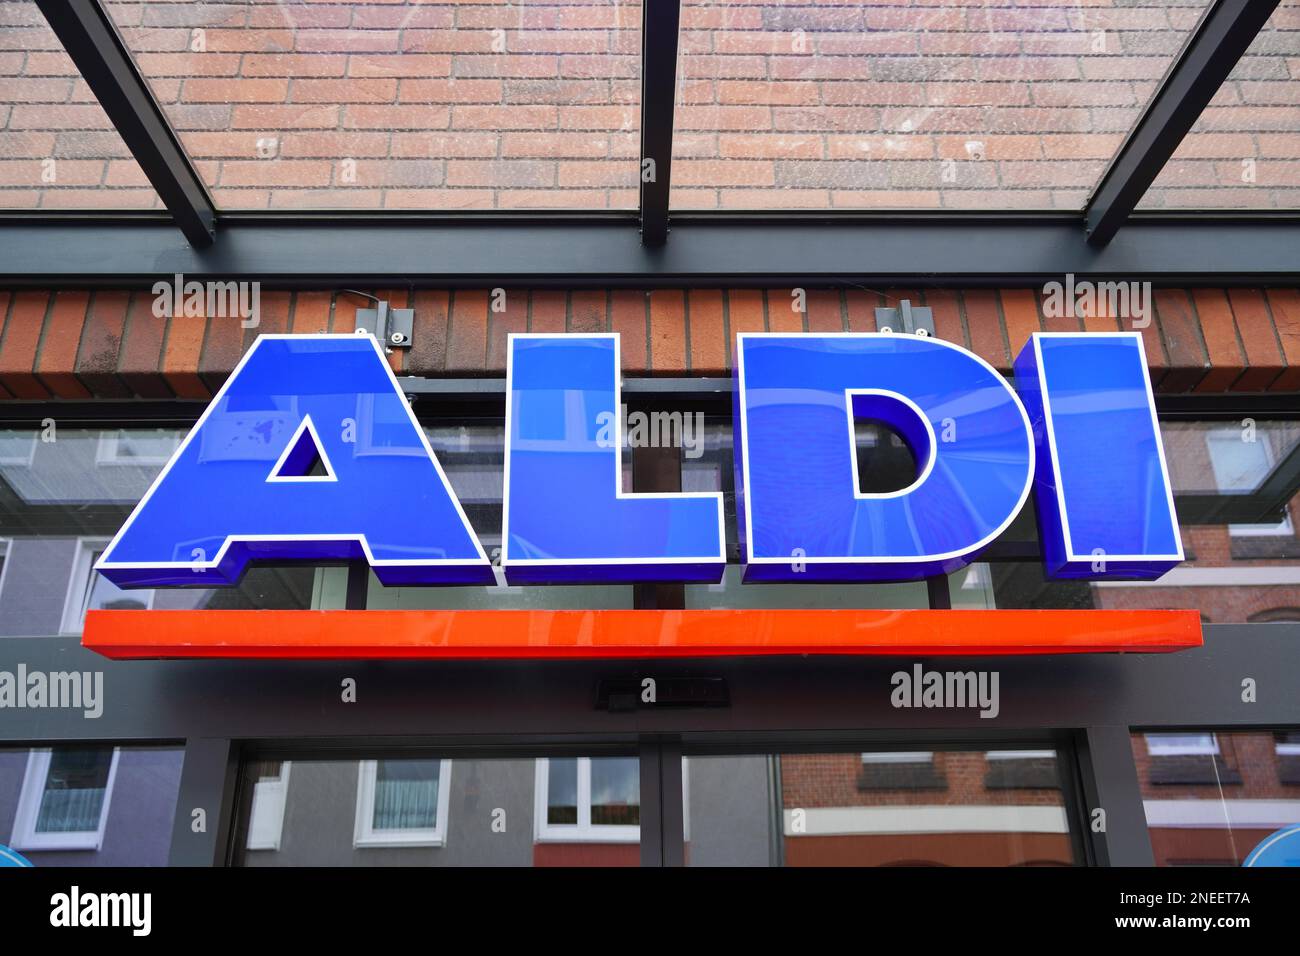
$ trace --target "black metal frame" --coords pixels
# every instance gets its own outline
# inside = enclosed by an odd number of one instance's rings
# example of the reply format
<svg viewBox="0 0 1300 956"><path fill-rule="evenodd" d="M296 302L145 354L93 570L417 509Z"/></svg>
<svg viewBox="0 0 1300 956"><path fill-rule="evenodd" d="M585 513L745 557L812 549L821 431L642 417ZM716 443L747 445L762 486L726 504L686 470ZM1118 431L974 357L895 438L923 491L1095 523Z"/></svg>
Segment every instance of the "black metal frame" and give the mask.
<svg viewBox="0 0 1300 956"><path fill-rule="evenodd" d="M134 399L52 400L41 399L0 401L0 424L37 423L52 413L63 423L134 423L191 425L209 404L205 401ZM476 378L444 378L397 376L399 387L414 402L417 415L445 415L501 418L504 414L506 379L501 375ZM729 419L734 391L731 377L629 376L621 381L623 399L631 406L696 411ZM1161 419L1239 421L1246 418L1300 418L1300 408L1293 393L1156 394L1156 408Z"/></svg>
<svg viewBox="0 0 1300 956"><path fill-rule="evenodd" d="M188 242L197 249L212 245L216 210L204 184L190 162L166 116L149 89L111 18L97 0L36 0L39 7Z"/></svg>
<svg viewBox="0 0 1300 956"><path fill-rule="evenodd" d="M680 0L643 0L642 41L640 210L641 224L641 242L648 247L662 246L667 241L674 116L677 90L676 75L680 11Z"/></svg>
<svg viewBox="0 0 1300 956"><path fill-rule="evenodd" d="M1300 212L1133 212L1138 199L1276 5L1277 0L1214 0L1081 213L954 212L672 213L672 241L667 243L679 2L650 0L643 7L642 158L655 160L655 177L641 184L640 210L621 212L435 214L331 211L287 214L218 212L98 0L40 0L40 5L167 206L169 214L0 213L0 285L135 286L178 271L194 278L255 279L268 285L334 287L346 284L397 286L677 287L731 285L985 285L1041 282L1068 273L1174 284L1281 284L1299 281Z"/></svg>
<svg viewBox="0 0 1300 956"><path fill-rule="evenodd" d="M1279 0L1218 0L1212 3L1194 29L1140 119L1130 131L1085 207L1089 242L1100 247L1110 241L1125 222L1162 169L1278 5Z"/></svg>
<svg viewBox="0 0 1300 956"><path fill-rule="evenodd" d="M247 217L222 223L214 246L200 251L183 241L169 224L129 216L110 221L0 216L0 286L49 288L148 287L162 277L258 281L266 288L415 287L464 288L520 287L527 288L845 287L988 286L1038 285L1066 274L1182 286L1293 285L1300 281L1300 214L1210 218L1165 214L1139 215L1104 248L1087 243L1082 219L1053 214L994 217L983 215L810 217L777 215L746 217L704 213L672 217L672 240L656 248L640 243L634 217L472 219L406 218L386 223L349 217Z"/></svg>
<svg viewBox="0 0 1300 956"><path fill-rule="evenodd" d="M140 743L186 741L171 857L173 865L213 865L225 861L239 762L248 747L258 752L369 753L412 747L470 756L555 752L639 751L643 759L643 801L662 791L663 806L642 805L660 829L643 831L643 862L673 866L680 824L670 805L680 806L680 755L808 750L1015 746L1029 740L1069 741L1078 749L1078 786L1084 794L1081 806L1107 810L1107 831L1086 834L1090 861L1106 865L1151 865L1153 859L1131 749L1132 730L1243 730L1295 726L1297 718L1289 676L1300 672L1300 624L1208 625L1204 647L1179 653L946 658L926 666L999 672L1002 713L990 722L974 712L894 710L890 705L891 673L914 662L909 658L805 658L466 663L411 661L397 669L382 661L261 661L255 669L240 661L108 661L80 647L75 638L13 638L5 640L7 655L34 670L102 670L107 705L101 718L89 722L78 713L53 710L7 712L2 741L9 746L45 746L65 742ZM731 707L614 712L593 708L593 690L601 679L646 677L723 677L733 692ZM358 704L338 702L339 681L346 676L357 680ZM1259 681L1258 703L1241 701L1241 679ZM206 810L207 832L192 832L191 811Z"/></svg>

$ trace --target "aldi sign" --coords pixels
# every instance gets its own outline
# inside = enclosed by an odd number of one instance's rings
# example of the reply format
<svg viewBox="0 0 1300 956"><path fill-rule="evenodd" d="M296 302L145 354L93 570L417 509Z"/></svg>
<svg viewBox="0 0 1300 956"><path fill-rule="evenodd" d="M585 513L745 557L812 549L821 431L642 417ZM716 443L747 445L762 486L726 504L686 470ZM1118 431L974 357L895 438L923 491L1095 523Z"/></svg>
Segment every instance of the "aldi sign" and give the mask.
<svg viewBox="0 0 1300 956"><path fill-rule="evenodd" d="M1140 334L1035 333L1015 361L1014 387L979 356L948 342L906 334L738 334L735 365L736 502L745 582L899 581L950 573L971 562L1013 522L1032 493L1037 507L1047 575L1066 578L1157 578L1184 558ZM261 335L250 349L106 550L96 568L120 587L233 586L250 561L297 562L366 560L384 585L487 585L495 581L490 563L378 344L363 335ZM621 490L620 445L603 434L612 415L621 423L618 335L517 334L508 344L502 567L509 584L720 580L726 563L722 493L629 493ZM859 490L853 423L862 418L885 422L908 442L919 470L911 485L885 494Z"/></svg>

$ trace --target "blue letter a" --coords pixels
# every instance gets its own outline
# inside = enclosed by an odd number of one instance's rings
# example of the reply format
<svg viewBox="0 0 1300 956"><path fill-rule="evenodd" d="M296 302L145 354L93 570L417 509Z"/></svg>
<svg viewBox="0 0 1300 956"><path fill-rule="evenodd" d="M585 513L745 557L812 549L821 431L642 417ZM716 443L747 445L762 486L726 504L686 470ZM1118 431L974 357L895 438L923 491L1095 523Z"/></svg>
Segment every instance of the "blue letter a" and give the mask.
<svg viewBox="0 0 1300 956"><path fill-rule="evenodd" d="M367 560L384 585L492 583L491 567L375 340L365 335L261 335L248 352L107 549L97 568L118 586L218 586L236 584L249 560L290 561Z"/></svg>

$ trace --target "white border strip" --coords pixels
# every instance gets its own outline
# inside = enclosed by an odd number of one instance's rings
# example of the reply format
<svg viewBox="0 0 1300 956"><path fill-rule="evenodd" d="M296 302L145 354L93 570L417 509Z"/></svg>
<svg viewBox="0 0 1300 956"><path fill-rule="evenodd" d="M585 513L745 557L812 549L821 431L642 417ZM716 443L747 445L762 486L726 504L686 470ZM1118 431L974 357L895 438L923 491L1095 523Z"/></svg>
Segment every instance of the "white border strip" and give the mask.
<svg viewBox="0 0 1300 956"><path fill-rule="evenodd" d="M900 834L997 833L1044 833L1065 834L1069 832L1067 816L1064 807L1031 805L892 805L880 806L807 808L799 810L803 815L802 830L796 833L793 828L795 808L786 808L783 812L785 835L792 837Z"/></svg>

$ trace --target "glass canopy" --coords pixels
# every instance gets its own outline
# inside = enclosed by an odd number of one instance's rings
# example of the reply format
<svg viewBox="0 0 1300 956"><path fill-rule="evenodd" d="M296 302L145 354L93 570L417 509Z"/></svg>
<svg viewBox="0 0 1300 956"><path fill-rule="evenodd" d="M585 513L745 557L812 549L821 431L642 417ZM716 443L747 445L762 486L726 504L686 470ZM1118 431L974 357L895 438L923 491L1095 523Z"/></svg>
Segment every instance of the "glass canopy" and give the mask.
<svg viewBox="0 0 1300 956"><path fill-rule="evenodd" d="M322 3L294 0L271 3L230 0L147 3L106 0L105 6L217 203L223 209L344 208L405 209L636 208L638 183L640 3L606 0L560 6L527 0L523 3L399 2Z"/></svg>
<svg viewBox="0 0 1300 956"><path fill-rule="evenodd" d="M32 0L0 0L0 209L161 208L160 200L40 11Z"/></svg>
<svg viewBox="0 0 1300 956"><path fill-rule="evenodd" d="M1118 151L1205 24L1230 6L1207 0L929 0L860 3L837 0L680 0L676 90L646 89L645 99L674 106L656 131L642 97L643 57L664 58L659 38L644 51L640 0L364 0L350 3L307 0L99 0L218 210L576 211L639 209L643 148L650 157L672 151L668 203L673 210L1084 210ZM158 209L158 196L33 0L0 0L0 209ZM1300 203L1300 0L1283 0L1140 202L1139 208L1295 209Z"/></svg>
<svg viewBox="0 0 1300 956"><path fill-rule="evenodd" d="M1183 207L1226 207L1239 209L1300 208L1300 0L1283 0L1140 202L1138 208Z"/></svg>
<svg viewBox="0 0 1300 956"><path fill-rule="evenodd" d="M782 3L771 0L684 0L671 205L676 208L893 208L1080 209L1202 13L1206 0L1045 0L1028 5L964 0L882 5L834 2Z"/></svg>

